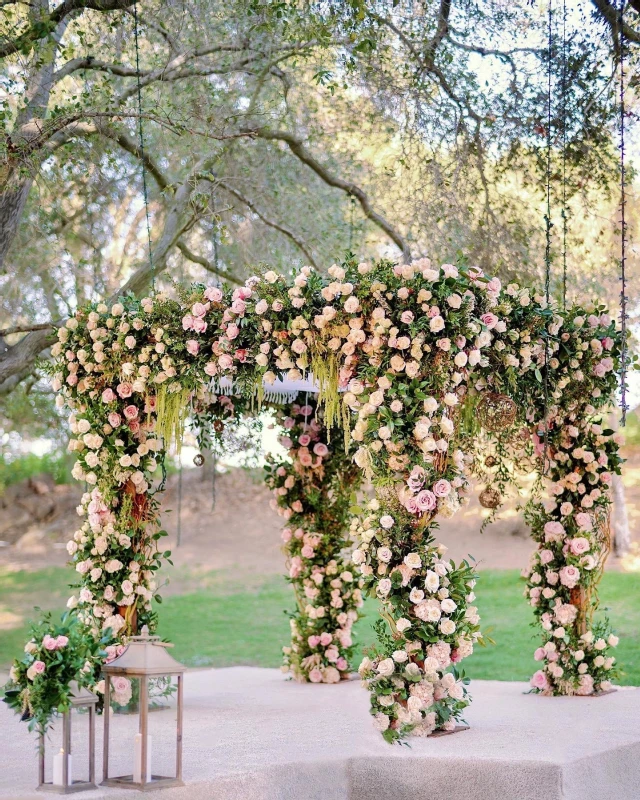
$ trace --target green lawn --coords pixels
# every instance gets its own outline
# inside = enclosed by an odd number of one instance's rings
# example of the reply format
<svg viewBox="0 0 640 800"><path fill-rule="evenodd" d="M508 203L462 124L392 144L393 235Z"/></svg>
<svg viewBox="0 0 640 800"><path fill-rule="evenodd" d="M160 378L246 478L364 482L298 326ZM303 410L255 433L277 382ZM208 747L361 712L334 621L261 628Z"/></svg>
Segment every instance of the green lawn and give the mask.
<svg viewBox="0 0 640 800"><path fill-rule="evenodd" d="M213 576L202 589L167 596L160 610L160 633L175 643L175 656L189 666L225 666L243 664L276 667L280 662L280 648L288 639L288 619L282 610L291 606L291 589L281 579L272 579L249 591L226 585L220 576ZM532 615L522 596L522 584L517 571L483 571L476 590L484 630L497 644L476 651L465 663L465 671L474 678L509 680L526 680L534 669L532 654L537 638L535 630L530 626ZM617 657L624 671L621 682L640 686L640 579L637 575L610 573L604 576L601 588L601 613L608 614L621 637ZM4 625L32 615L32 605L38 604L44 608L62 609L68 592L67 585L72 574L64 568L52 568L34 573L0 573L0 618ZM21 650L26 636L25 623L13 628L0 630L0 666L6 667ZM373 642L372 624L376 617L376 602L367 600L365 616L356 629L358 643L364 647Z"/></svg>

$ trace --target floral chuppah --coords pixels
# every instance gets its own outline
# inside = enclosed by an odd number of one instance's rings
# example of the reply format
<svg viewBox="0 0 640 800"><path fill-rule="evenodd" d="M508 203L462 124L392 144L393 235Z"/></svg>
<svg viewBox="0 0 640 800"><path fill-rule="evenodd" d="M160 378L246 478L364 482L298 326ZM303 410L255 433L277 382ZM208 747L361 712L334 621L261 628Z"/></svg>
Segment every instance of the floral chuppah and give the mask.
<svg viewBox="0 0 640 800"><path fill-rule="evenodd" d="M529 519L545 568L532 566L528 596L543 626L544 648L535 688L548 693L568 694L602 688L613 662L606 649L616 641L588 624L603 552L597 519L608 513L610 472L620 469L615 437L602 427L601 415L614 395L621 337L602 307L574 308L561 314L527 289L487 279L479 269L448 265L436 267L426 259L402 266L387 262L333 265L328 280L306 267L289 283L271 271L230 293L198 285L182 291L177 301L162 295L83 309L60 332L54 385L71 408L72 448L79 454L75 475L93 487L82 503L87 520L69 545L83 585L77 600L79 617L96 632L110 627L124 637L143 621L153 623L154 576L161 562L152 475L171 438L179 438L188 412L208 406L222 418L258 407L266 388L283 372L291 381L313 372L327 429L339 423L356 443L355 461L374 485L377 497L353 524L359 542L353 556L367 589L381 598L387 629L379 626L379 650L360 667L372 695L372 712L386 739L453 726L469 701L459 664L480 636L473 592L475 576L469 564L454 565L435 542L437 515L449 516L468 500L470 474L481 471L475 449L482 424L495 452L501 487L514 475L512 455L519 450L538 458L538 469L553 478L553 497L543 503L537 495L528 506ZM209 379L233 381L234 399L212 395ZM299 524L302 546L310 545L316 526Z"/></svg>

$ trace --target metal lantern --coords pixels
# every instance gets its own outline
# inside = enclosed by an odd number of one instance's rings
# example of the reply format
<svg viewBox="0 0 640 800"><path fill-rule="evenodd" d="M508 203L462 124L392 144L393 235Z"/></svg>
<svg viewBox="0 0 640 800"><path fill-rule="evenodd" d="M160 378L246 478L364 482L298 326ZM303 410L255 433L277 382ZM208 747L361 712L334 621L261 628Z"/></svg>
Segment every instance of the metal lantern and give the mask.
<svg viewBox="0 0 640 800"><path fill-rule="evenodd" d="M481 426L486 430L492 432L498 432L509 428L515 421L517 414L517 406L513 399L506 395L490 392L484 395L477 405L476 412L477 418Z"/></svg>
<svg viewBox="0 0 640 800"><path fill-rule="evenodd" d="M70 685L70 704L71 708L62 714L62 747L60 752L53 757L53 782L45 782L45 735L40 735L39 760L39 790L63 794L87 790L96 789L95 778L95 713L98 700L96 695L81 687L74 680ZM72 748L71 741L71 713L74 708L79 709L83 708L88 710L89 720L89 781L79 780L74 780L72 776L71 761Z"/></svg>
<svg viewBox="0 0 640 800"><path fill-rule="evenodd" d="M105 709L104 718L103 785L124 788L133 788L146 791L183 785L182 778L183 685L184 667L166 651L173 645L161 642L158 636L150 636L145 625L142 630L142 635L130 638L126 648L120 656L103 667L105 682L104 695ZM109 740L111 681L116 676L138 679L140 691L139 700L139 724L134 747L134 774L118 777L109 778ZM149 678L177 676L176 772L174 778L151 773L150 763L148 713L149 709Z"/></svg>

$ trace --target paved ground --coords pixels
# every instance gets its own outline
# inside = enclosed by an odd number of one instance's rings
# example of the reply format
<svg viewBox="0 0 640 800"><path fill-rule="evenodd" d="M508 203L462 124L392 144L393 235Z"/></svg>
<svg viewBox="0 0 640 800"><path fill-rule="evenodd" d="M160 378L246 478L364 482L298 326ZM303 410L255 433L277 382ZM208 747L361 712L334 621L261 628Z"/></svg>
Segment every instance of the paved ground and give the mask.
<svg viewBox="0 0 640 800"><path fill-rule="evenodd" d="M433 800L623 800L638 800L640 788L640 689L626 688L599 698L542 698L524 693L525 684L482 681L472 682L473 703L466 717L472 729L442 738L411 740L411 748L388 746L370 726L367 694L356 680L335 686L299 685L285 681L279 671L245 667L189 672L186 678L185 788L150 791L146 796L177 800ZM4 706L0 711L1 764L0 769L0 798L35 798L36 768L35 738ZM154 772L172 768L171 754L174 712L170 709L152 714ZM130 771L135 719L118 714L112 721L112 747L116 761L114 775ZM100 789L80 797L132 798L130 791ZM98 765L101 769L101 723L99 719ZM81 739L86 719L81 719L75 729ZM84 764L79 750L74 757L78 771ZM51 750L59 748L54 734Z"/></svg>

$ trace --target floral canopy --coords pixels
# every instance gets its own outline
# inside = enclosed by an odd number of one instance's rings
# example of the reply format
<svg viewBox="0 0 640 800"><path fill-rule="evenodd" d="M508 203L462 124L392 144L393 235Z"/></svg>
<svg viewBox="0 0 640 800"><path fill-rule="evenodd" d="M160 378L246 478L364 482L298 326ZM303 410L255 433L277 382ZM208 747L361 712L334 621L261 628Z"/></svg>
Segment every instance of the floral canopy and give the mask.
<svg viewBox="0 0 640 800"><path fill-rule="evenodd" d="M604 623L591 623L596 588L608 550L609 485L620 464L617 436L604 422L617 386L621 336L605 308L597 303L560 310L536 291L486 277L479 268L420 260L401 266L388 261L361 264L352 259L328 269L328 278L305 266L289 280L268 270L233 291L199 285L180 289L174 298L162 293L83 308L59 330L53 386L71 412L72 450L78 455L73 476L89 484L80 509L86 519L67 546L80 578L80 591L69 603L97 637L106 628L125 638L143 623L155 625L156 573L168 552L161 549L156 472L171 442L180 441L187 416L200 431L203 443L275 400L277 381L289 381L289 394L275 408L289 458L267 465L267 481L286 524L282 536L297 607L291 618L292 642L284 650L285 667L296 679L332 683L348 676L354 652L352 630L365 592L379 598L378 648L358 668L370 692L374 722L387 740L453 727L470 701L461 664L481 637L474 590L477 577L472 562L452 563L436 540L438 518L450 516L469 501L472 475L485 485L480 502L493 510L519 476L537 470L539 477L525 513L536 546L526 573L526 595L543 630L533 688L547 694L588 694L606 689L616 661L607 650L617 642ZM375 497L368 501L358 494L362 476L374 487Z"/></svg>

